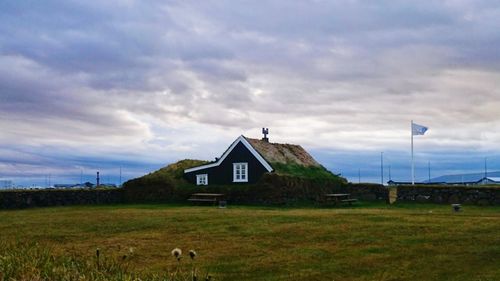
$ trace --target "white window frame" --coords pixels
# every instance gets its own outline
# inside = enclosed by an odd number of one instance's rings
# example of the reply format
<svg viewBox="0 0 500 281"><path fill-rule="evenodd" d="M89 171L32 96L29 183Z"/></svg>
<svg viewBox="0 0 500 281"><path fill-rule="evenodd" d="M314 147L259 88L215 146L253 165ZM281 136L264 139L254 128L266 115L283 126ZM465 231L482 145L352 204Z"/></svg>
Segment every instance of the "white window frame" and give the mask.
<svg viewBox="0 0 500 281"><path fill-rule="evenodd" d="M248 163L246 162L241 162L237 163L233 163L233 182L248 182Z"/></svg>
<svg viewBox="0 0 500 281"><path fill-rule="evenodd" d="M196 184L199 185L208 185L208 174L197 174L196 177Z"/></svg>

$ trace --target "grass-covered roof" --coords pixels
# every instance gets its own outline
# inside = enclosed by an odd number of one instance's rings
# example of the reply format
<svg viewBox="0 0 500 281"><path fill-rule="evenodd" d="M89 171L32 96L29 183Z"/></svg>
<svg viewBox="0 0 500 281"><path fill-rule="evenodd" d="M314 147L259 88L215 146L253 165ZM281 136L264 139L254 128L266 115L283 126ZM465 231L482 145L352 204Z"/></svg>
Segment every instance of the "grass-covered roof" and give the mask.
<svg viewBox="0 0 500 281"><path fill-rule="evenodd" d="M260 155L269 163L294 164L302 166L315 166L319 167L320 165L306 150L299 145L290 144L272 143L262 140L249 138L245 138Z"/></svg>

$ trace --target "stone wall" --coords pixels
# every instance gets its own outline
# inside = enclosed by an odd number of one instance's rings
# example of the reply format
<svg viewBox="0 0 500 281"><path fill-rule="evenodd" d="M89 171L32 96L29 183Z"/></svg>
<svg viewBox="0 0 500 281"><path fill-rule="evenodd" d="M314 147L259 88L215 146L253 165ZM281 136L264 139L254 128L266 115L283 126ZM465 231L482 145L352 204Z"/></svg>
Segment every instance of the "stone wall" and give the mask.
<svg viewBox="0 0 500 281"><path fill-rule="evenodd" d="M430 203L447 204L460 203L464 204L487 205L500 205L500 188L494 187L477 187L455 186L398 186L397 191L397 201L402 202L411 202Z"/></svg>
<svg viewBox="0 0 500 281"><path fill-rule="evenodd" d="M20 190L0 191L0 209L14 209L36 207L95 204L105 204L151 202L173 202L186 203L191 194L197 192L207 192L224 193L229 201L234 204L285 204L300 201L310 201L314 202L325 193L350 193L352 198L356 198L363 201L383 201L387 202L389 191L386 187L376 184L342 184L338 182L319 182L298 178L278 176L273 175L266 179L263 184L238 186L210 186L206 187L194 186L179 187L161 197L141 197L136 194L128 194L126 189L96 189L60 190Z"/></svg>
<svg viewBox="0 0 500 281"><path fill-rule="evenodd" d="M352 198L356 198L363 201L380 201L389 202L389 189L383 185L377 184L351 184L353 183L347 185L346 190L347 193L350 193Z"/></svg>
<svg viewBox="0 0 500 281"><path fill-rule="evenodd" d="M364 201L382 201L387 202L389 197L389 190L384 186L377 184L347 184L337 181L320 181L309 179L270 174L263 178L264 188L260 189L257 187L257 192L252 193L259 195L254 202L276 204L289 203L297 201L306 201L315 202L321 199L325 193L349 193L351 198L355 198Z"/></svg>
<svg viewBox="0 0 500 281"><path fill-rule="evenodd" d="M111 204L123 202L122 190L117 188L118 189L87 189L65 190L18 190L0 191L0 209L10 209L36 207L73 205L94 204Z"/></svg>

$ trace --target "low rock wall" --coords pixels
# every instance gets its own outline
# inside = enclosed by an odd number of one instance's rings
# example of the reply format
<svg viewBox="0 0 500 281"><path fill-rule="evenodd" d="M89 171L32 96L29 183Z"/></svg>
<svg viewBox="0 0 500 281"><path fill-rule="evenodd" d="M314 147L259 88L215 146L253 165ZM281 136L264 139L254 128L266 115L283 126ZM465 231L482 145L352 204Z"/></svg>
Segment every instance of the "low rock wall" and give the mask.
<svg viewBox="0 0 500 281"><path fill-rule="evenodd" d="M122 190L117 188L118 189L87 189L65 190L18 190L0 191L0 209L14 209L34 207L57 206L92 204L111 204L123 202L123 194Z"/></svg>
<svg viewBox="0 0 500 281"><path fill-rule="evenodd" d="M389 191L385 186L374 184L343 184L336 182L316 182L302 179L279 177L275 176L266 180L266 184L242 186L218 186L179 188L164 198L165 202L187 202L186 200L194 192L209 192L224 193L230 202L240 204L254 203L261 204L284 204L299 201L317 201L324 193L350 193L352 198L356 198L363 201L388 201ZM116 189L89 189L67 190L18 190L0 191L0 209L15 209L35 207L101 204L134 203L143 202L157 202L131 196L126 196L126 190L118 188Z"/></svg>
<svg viewBox="0 0 500 281"><path fill-rule="evenodd" d="M492 187L481 187L451 186L398 186L397 190L397 201L402 202L438 203L439 204L452 204L456 203L482 205L500 205L500 188Z"/></svg>
<svg viewBox="0 0 500 281"><path fill-rule="evenodd" d="M351 194L351 198L356 198L363 201L382 201L389 202L389 189L383 185L375 184L349 184L346 188L346 192Z"/></svg>

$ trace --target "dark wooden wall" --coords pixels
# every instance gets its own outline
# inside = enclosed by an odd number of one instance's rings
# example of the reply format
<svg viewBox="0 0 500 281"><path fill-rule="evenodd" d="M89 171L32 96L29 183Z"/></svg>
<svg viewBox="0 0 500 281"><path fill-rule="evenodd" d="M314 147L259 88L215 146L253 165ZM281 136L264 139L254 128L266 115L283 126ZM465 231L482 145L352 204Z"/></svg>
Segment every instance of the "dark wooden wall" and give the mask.
<svg viewBox="0 0 500 281"><path fill-rule="evenodd" d="M264 166L260 163L246 147L240 142L235 147L222 163L218 166L206 169L185 173L184 176L189 182L196 184L196 174L208 174L208 184L246 184L244 183L233 183L233 163L244 162L248 162L248 183L254 183L258 181L263 174L267 171Z"/></svg>

